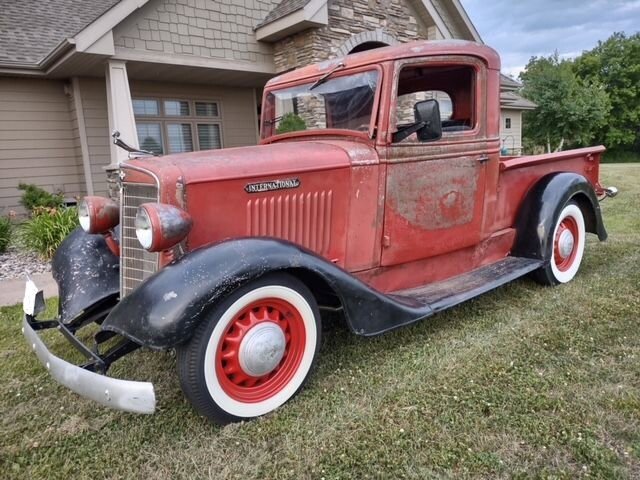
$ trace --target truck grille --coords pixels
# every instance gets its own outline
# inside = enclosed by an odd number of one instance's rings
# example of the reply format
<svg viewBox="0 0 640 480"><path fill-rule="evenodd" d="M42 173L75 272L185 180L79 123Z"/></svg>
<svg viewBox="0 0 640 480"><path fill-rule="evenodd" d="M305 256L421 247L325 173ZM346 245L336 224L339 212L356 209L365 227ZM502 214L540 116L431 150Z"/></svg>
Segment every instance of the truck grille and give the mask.
<svg viewBox="0 0 640 480"><path fill-rule="evenodd" d="M136 236L134 223L137 210L142 203L158 202L158 190L155 185L126 183L122 182L120 222L121 228L120 253L120 282L121 298L123 298L133 290L145 279L157 271L158 265L158 254L149 252L142 248Z"/></svg>

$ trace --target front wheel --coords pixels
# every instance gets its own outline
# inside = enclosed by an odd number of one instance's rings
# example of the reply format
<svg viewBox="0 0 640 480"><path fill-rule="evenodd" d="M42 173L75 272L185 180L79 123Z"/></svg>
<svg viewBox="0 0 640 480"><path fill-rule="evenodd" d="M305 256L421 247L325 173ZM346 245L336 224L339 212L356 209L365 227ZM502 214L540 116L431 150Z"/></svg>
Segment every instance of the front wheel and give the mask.
<svg viewBox="0 0 640 480"><path fill-rule="evenodd" d="M315 299L304 283L289 275L280 273L268 276L241 287L213 309L197 328L192 338L177 350L178 373L183 392L197 410L214 422L222 424L257 417L273 411L293 397L303 386L313 366L320 345L321 319Z"/></svg>
<svg viewBox="0 0 640 480"><path fill-rule="evenodd" d="M538 282L548 285L555 285L571 281L578 272L584 253L586 234L584 216L578 204L574 202L568 202L561 211L556 220L554 230L547 247L548 251L546 256L549 260L548 265L534 273L534 277Z"/></svg>

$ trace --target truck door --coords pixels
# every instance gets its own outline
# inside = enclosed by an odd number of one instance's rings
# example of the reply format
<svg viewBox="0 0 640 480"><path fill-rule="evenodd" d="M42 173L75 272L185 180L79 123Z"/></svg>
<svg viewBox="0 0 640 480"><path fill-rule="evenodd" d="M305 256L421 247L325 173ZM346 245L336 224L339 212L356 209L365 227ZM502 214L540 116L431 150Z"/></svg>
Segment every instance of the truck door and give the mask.
<svg viewBox="0 0 640 480"><path fill-rule="evenodd" d="M431 97L439 101L443 135L439 141L421 142L415 134L395 143L391 138L381 157L386 163L386 190L381 265L394 265L434 256L476 245L481 239L487 161L489 155L485 124L486 112L486 68L480 60L472 57L449 56L399 62L395 67L396 88L391 100L389 131L393 132L414 122L414 104Z"/></svg>

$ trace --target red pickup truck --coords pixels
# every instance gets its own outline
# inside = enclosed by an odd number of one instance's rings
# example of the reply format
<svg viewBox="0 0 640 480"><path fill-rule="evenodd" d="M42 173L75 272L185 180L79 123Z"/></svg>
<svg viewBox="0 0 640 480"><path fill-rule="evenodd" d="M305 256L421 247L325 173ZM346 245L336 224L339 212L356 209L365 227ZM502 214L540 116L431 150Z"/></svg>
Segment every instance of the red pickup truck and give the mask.
<svg viewBox="0 0 640 480"><path fill-rule="evenodd" d="M155 411L155 393L151 383L108 378L106 371L115 360L140 347L158 350L176 349L179 379L184 393L199 412L215 422L224 423L261 416L281 406L300 390L318 357L322 310L341 312L347 327L357 335L372 336L421 320L527 274L546 286L572 281L581 264L587 231L606 239L598 201L617 192L599 185L599 162L603 147L524 157L500 157L499 122L499 57L493 49L469 42L413 42L351 55L281 75L266 84L262 103L261 144L257 146L154 157L140 153L120 167L121 193L119 204L105 198L86 197L78 208L81 226L62 243L53 260L53 273L59 287L59 317L50 321L35 319L42 310L42 295L30 280L25 293L23 329L29 343L55 379L85 397L114 408L143 413ZM58 328L87 359L86 364L75 366L50 353L36 332L45 328ZM101 324L92 346L82 343L75 333L90 323Z"/></svg>

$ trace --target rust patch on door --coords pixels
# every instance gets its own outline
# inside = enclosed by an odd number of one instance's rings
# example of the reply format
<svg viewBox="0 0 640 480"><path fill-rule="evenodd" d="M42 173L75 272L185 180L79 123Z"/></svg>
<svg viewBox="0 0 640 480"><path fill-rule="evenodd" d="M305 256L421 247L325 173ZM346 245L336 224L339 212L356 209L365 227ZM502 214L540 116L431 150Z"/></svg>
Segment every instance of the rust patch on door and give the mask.
<svg viewBox="0 0 640 480"><path fill-rule="evenodd" d="M480 172L480 166L477 161L471 158L448 159L423 162L397 163L389 168L387 194L390 207L411 224L426 230L437 230L466 224L472 221L474 213L478 180Z"/></svg>

